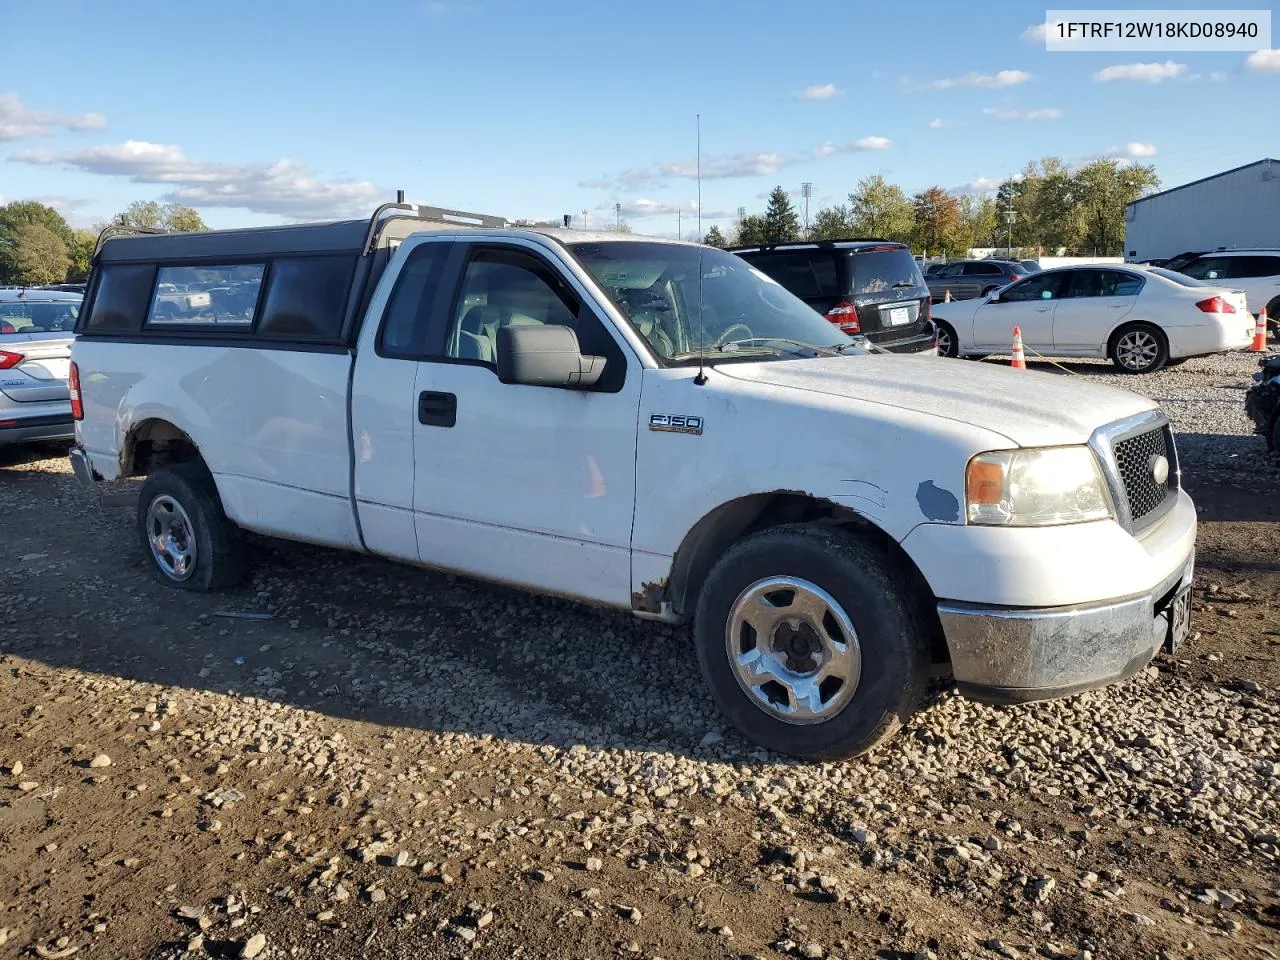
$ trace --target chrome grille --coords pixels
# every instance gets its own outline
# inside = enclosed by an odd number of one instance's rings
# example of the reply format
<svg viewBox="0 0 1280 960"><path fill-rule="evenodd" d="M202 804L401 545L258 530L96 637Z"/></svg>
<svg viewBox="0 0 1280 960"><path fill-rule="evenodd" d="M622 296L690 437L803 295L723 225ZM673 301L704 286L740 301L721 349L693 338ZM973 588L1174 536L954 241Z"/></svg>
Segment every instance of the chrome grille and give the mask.
<svg viewBox="0 0 1280 960"><path fill-rule="evenodd" d="M1128 506L1131 523L1138 528L1155 521L1164 512L1161 508L1172 505L1172 499L1178 487L1177 464L1171 433L1166 424L1117 441L1113 444L1113 453ZM1152 471L1152 464L1156 457L1164 457L1168 464L1168 478L1162 483L1157 483Z"/></svg>

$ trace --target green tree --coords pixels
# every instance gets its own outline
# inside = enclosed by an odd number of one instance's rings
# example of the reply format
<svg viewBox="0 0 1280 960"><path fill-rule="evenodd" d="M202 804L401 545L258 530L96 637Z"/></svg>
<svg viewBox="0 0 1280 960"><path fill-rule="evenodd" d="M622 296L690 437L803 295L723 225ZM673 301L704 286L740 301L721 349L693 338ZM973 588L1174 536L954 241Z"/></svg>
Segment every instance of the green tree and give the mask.
<svg viewBox="0 0 1280 960"><path fill-rule="evenodd" d="M1122 254L1125 231L1125 209L1127 204L1159 186L1159 179L1152 165L1122 165L1114 159L1101 159L1076 170L1073 178L1080 201L1079 215L1081 226L1080 252L1089 255L1109 256Z"/></svg>
<svg viewBox="0 0 1280 960"><path fill-rule="evenodd" d="M33 286L61 282L65 279L70 261L67 254L67 246L52 230L42 224L24 222L15 231L17 245L15 260L16 273L15 280L18 284Z"/></svg>
<svg viewBox="0 0 1280 960"><path fill-rule="evenodd" d="M901 187L888 183L881 175L873 175L859 181L855 190L849 195L850 213L850 227L853 235L886 239L905 242L911 240L913 229L913 205Z"/></svg>
<svg viewBox="0 0 1280 960"><path fill-rule="evenodd" d="M726 238L717 225L712 225L703 238L703 243L710 246L722 249L727 247L728 243Z"/></svg>
<svg viewBox="0 0 1280 960"><path fill-rule="evenodd" d="M778 243L792 241L800 238L800 225L799 218L784 188L780 185L771 190L764 218L764 243Z"/></svg>
<svg viewBox="0 0 1280 960"><path fill-rule="evenodd" d="M991 246L997 226L996 202L992 197L967 194L958 198L960 245L965 248Z"/></svg>
<svg viewBox="0 0 1280 960"><path fill-rule="evenodd" d="M912 202L915 228L914 233L915 242L919 249L928 253L953 253L962 251L961 219L958 201L938 185L914 195Z"/></svg>
<svg viewBox="0 0 1280 960"><path fill-rule="evenodd" d="M19 229L25 225L37 225L46 228L65 245L72 240L72 231L62 216L53 208L35 201L13 201L0 207L0 283L20 283L18 272L18 257L20 245Z"/></svg>
<svg viewBox="0 0 1280 960"><path fill-rule="evenodd" d="M121 213L114 218L113 223L131 227L174 232L193 232L207 229L198 212L192 208L174 203L164 204L152 201L134 201Z"/></svg>
<svg viewBox="0 0 1280 960"><path fill-rule="evenodd" d="M88 278L92 256L97 243L97 233L91 230L77 229L73 234L71 241L67 247L70 264L66 278L68 282L86 282Z"/></svg>
<svg viewBox="0 0 1280 960"><path fill-rule="evenodd" d="M735 232L734 245L740 246L757 245L770 242L767 238L765 217L757 214L751 214L743 217L739 222Z"/></svg>
<svg viewBox="0 0 1280 960"><path fill-rule="evenodd" d="M810 232L810 239L821 240L834 240L850 237L855 235L849 206L841 205L830 208L824 208L818 211L814 218Z"/></svg>

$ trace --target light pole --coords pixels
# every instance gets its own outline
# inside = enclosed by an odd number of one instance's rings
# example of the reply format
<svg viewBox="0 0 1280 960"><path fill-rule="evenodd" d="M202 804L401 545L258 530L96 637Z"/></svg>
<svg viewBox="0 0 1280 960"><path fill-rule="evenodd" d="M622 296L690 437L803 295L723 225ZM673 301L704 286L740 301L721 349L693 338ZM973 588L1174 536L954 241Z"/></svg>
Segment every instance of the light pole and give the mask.
<svg viewBox="0 0 1280 960"><path fill-rule="evenodd" d="M802 195L805 205L805 234L808 235L810 227L810 202L813 186L812 182L804 182L802 185Z"/></svg>

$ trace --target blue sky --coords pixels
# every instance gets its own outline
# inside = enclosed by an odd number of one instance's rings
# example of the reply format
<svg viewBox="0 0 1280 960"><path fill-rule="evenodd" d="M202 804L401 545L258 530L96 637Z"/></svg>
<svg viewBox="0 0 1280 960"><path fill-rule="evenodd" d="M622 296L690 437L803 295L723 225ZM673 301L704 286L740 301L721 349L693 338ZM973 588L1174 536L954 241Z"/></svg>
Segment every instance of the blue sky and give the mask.
<svg viewBox="0 0 1280 960"><path fill-rule="evenodd" d="M587 210L589 223L612 219L616 201L637 233L675 234L679 209L687 237L695 220L695 114L702 113L703 225L728 225L739 206L758 212L770 187L814 183L814 207L841 201L861 177L878 172L912 192L930 186L981 191L1044 154L1077 161L1108 153L1154 163L1165 187L1275 154L1273 139L1280 82L1280 53L1047 53L1031 28L1045 20L1044 8L1025 3L726 2L707 0L589 3L572 0L390 0L360 5L322 0L114 1L0 0L0 21L9 40L0 77L0 198L43 198L81 226L106 218L136 199L178 200L197 207L210 225L220 227L366 214L400 187L415 201L521 218L551 218Z"/></svg>

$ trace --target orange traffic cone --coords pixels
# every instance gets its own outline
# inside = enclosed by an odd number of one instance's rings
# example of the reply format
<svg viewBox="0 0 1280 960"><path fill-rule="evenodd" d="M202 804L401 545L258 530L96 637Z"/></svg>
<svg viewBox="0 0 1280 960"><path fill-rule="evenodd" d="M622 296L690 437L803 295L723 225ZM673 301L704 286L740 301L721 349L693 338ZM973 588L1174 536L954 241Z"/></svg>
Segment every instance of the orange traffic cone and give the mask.
<svg viewBox="0 0 1280 960"><path fill-rule="evenodd" d="M1266 343L1267 337L1267 324L1268 320L1265 306L1260 311L1256 321L1253 340L1250 350L1252 352L1267 352L1267 347Z"/></svg>
<svg viewBox="0 0 1280 960"><path fill-rule="evenodd" d="M1026 363L1022 338L1020 327L1015 327L1013 333L1012 356L1012 361L1011 366L1015 369L1026 369Z"/></svg>
<svg viewBox="0 0 1280 960"><path fill-rule="evenodd" d="M952 297L951 292L948 288L945 292L944 298L944 302L952 302Z"/></svg>

